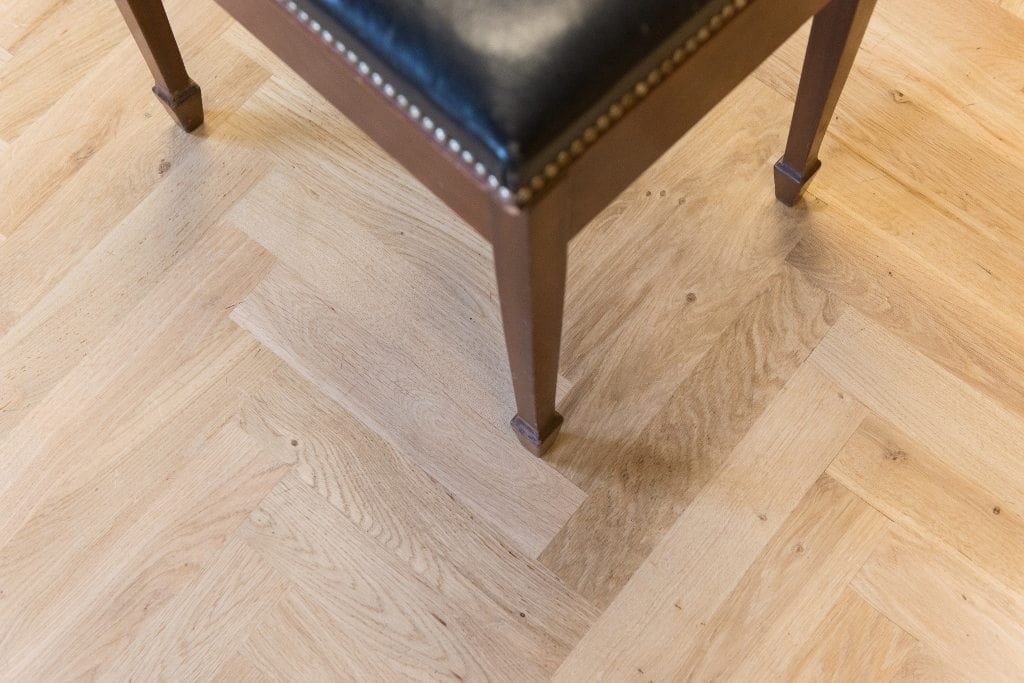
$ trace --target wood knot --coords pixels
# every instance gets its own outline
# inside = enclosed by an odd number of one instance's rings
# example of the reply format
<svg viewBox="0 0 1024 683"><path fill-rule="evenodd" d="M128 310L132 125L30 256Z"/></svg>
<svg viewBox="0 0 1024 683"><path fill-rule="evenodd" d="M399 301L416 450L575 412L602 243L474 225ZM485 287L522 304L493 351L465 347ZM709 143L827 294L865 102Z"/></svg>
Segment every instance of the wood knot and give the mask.
<svg viewBox="0 0 1024 683"><path fill-rule="evenodd" d="M886 459L894 462L898 462L906 459L907 455L905 451L901 449L897 448L891 448L886 451Z"/></svg>

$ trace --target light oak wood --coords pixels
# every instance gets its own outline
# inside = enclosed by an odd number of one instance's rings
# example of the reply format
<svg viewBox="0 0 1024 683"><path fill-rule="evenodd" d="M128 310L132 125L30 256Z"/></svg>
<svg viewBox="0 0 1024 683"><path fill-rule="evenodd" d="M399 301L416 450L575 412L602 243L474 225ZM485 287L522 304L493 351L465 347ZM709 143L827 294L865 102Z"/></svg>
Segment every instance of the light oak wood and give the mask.
<svg viewBox="0 0 1024 683"><path fill-rule="evenodd" d="M341 301L322 298L295 273L278 266L233 313L231 317L335 400L353 412L439 482L484 521L503 531L518 548L535 558L581 502L584 494L547 464L528 453L514 450L519 446L504 437L503 423L468 431L451 404L473 410L474 403L460 401L460 394L472 396L473 379L460 373L457 367L446 366L443 373L430 371L430 359L439 357L415 342L411 346L396 338L374 337L358 318L346 317ZM401 319L390 316L377 320L378 324ZM305 333L312 328L320 331L316 337ZM403 387L421 387L415 392Z"/></svg>
<svg viewBox="0 0 1024 683"><path fill-rule="evenodd" d="M561 666L556 679L564 681L630 677L671 679L683 674L682 667L702 627L716 613L746 573L863 418L867 410L833 386L812 364L803 364L737 446L728 462L690 503L604 613Z"/></svg>
<svg viewBox="0 0 1024 683"><path fill-rule="evenodd" d="M853 681L857 680L888 681L916 666L914 662L918 645L916 640L847 588L813 634L809 637L803 650L788 650L797 654L779 679L789 681ZM923 672L914 671L912 677L922 676Z"/></svg>
<svg viewBox="0 0 1024 683"><path fill-rule="evenodd" d="M1024 634L1020 616L1024 607L1024 596L1007 588L951 550L928 542L906 530L895 530L889 539L878 546L872 559L866 563L851 585L858 594L901 627L930 647L947 664L969 679L1018 679L1024 671L1024 651L1020 647Z"/></svg>
<svg viewBox="0 0 1024 683"><path fill-rule="evenodd" d="M792 652L808 639L833 604L839 600L845 587L874 549L886 530L885 517L825 475L816 482L713 617L703 622L684 662L676 671L693 678L705 680L751 680L767 676L781 679L784 672L785 653Z"/></svg>
<svg viewBox="0 0 1024 683"><path fill-rule="evenodd" d="M502 427L512 409L490 249L487 243L210 1L167 0L183 54L208 103L207 123L195 137L177 131L149 93L150 77L111 1L0 0L0 640L0 680L208 680L234 681L447 678L514 680L1005 680L1024 676L1024 353L1023 131L1024 7L1016 0L893 0L879 3L822 153L827 163L795 210L773 201L770 166L782 151L807 35L805 27L571 242L559 402L571 425L543 462L526 455Z"/></svg>
<svg viewBox="0 0 1024 683"><path fill-rule="evenodd" d="M1021 545L1024 538L1024 507L1019 499L1010 499L988 490L991 484L988 478L976 481L950 469L942 460L878 417L870 416L829 467L829 473L890 518L924 536L948 545L1016 590L1024 592L1024 576L1021 572Z"/></svg>
<svg viewBox="0 0 1024 683"><path fill-rule="evenodd" d="M265 561L241 540L233 537L191 586L182 591L141 629L128 647L101 676L109 680L209 680L228 663L234 649L243 645L256 623L283 598L289 582L267 565Z"/></svg>
<svg viewBox="0 0 1024 683"><path fill-rule="evenodd" d="M786 268L769 280L765 293L740 308L736 319L702 355L686 380L632 442L612 442L601 448L582 449L589 461L578 466L586 468L588 497L539 558L596 605L607 606L657 543L658 539L731 458L735 447L828 329L834 319L833 300L823 291L808 284L797 270ZM639 460L650 464L642 469L631 466ZM560 451L555 450L554 462L561 465ZM591 550L596 547L605 548L600 554Z"/></svg>

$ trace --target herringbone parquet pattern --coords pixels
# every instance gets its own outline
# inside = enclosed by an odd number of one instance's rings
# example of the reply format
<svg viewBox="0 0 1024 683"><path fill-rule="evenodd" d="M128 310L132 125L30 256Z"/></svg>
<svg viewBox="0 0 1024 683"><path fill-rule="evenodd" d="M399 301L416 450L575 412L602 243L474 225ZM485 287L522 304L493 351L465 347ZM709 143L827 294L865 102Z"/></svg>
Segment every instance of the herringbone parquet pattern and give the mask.
<svg viewBox="0 0 1024 683"><path fill-rule="evenodd" d="M882 0L823 152L824 168L801 206L788 210L773 201L770 167L782 148L806 32L795 37L572 243L561 396L568 429L545 461L526 454L505 427L512 411L489 247L208 0L167 0L187 61L206 94L209 122L196 137L177 131L149 92L149 77L112 3L93 0L0 0L0 679L13 681L112 680L877 680L1018 680L1024 677L1024 64L1024 4L1016 0Z"/></svg>

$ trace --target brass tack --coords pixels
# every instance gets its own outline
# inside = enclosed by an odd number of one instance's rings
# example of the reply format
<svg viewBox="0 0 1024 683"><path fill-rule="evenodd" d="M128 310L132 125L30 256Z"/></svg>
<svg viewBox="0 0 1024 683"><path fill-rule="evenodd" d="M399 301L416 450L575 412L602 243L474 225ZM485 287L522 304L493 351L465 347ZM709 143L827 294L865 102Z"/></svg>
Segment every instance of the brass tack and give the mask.
<svg viewBox="0 0 1024 683"><path fill-rule="evenodd" d="M677 48L672 55L672 60L676 65L681 64L685 59L686 54L683 48Z"/></svg>
<svg viewBox="0 0 1024 683"><path fill-rule="evenodd" d="M645 82L635 84L637 85L634 88L634 93L639 97L644 97L648 92L649 88Z"/></svg>
<svg viewBox="0 0 1024 683"><path fill-rule="evenodd" d="M620 100L620 104L624 109L628 109L632 107L635 103L635 97L631 92L627 92Z"/></svg>
<svg viewBox="0 0 1024 683"><path fill-rule="evenodd" d="M528 203L532 197L532 192L528 187L523 187L518 190L516 194L516 200L520 205Z"/></svg>
<svg viewBox="0 0 1024 683"><path fill-rule="evenodd" d="M691 54L695 53L698 49L699 45L697 40L695 37L691 37L686 41L685 46L686 51Z"/></svg>
<svg viewBox="0 0 1024 683"><path fill-rule="evenodd" d="M570 146L570 153L575 156L580 156L585 150L585 146L581 139L575 139Z"/></svg>
<svg viewBox="0 0 1024 683"><path fill-rule="evenodd" d="M622 117L623 113L623 109L621 105L617 104L613 104L609 109L609 115L612 120L617 120Z"/></svg>
<svg viewBox="0 0 1024 683"><path fill-rule="evenodd" d="M593 143L597 139L598 135L596 128L590 126L584 131L583 138L586 143Z"/></svg>
<svg viewBox="0 0 1024 683"><path fill-rule="evenodd" d="M721 9L721 16L725 19L730 19L735 13L735 8L731 5L727 5Z"/></svg>
<svg viewBox="0 0 1024 683"><path fill-rule="evenodd" d="M711 30L716 31L720 29L722 25L723 21L722 17L717 14L711 17L709 24Z"/></svg>
<svg viewBox="0 0 1024 683"><path fill-rule="evenodd" d="M733 0L734 7L738 10L742 10L747 6L748 2L747 0Z"/></svg>
<svg viewBox="0 0 1024 683"><path fill-rule="evenodd" d="M548 179L554 179L557 175L559 171L559 167L555 163L550 163L545 166L544 172Z"/></svg>
<svg viewBox="0 0 1024 683"><path fill-rule="evenodd" d="M674 64L671 59L665 59L662 63L660 68L662 76L667 76L671 73L674 68Z"/></svg>
<svg viewBox="0 0 1024 683"><path fill-rule="evenodd" d="M530 182L531 188L535 191L540 191L545 186L545 181L543 177L539 175L532 177Z"/></svg>
<svg viewBox="0 0 1024 683"><path fill-rule="evenodd" d="M599 130L603 131L607 130L610 126L610 118L606 115L602 115L597 119L596 123Z"/></svg>
<svg viewBox="0 0 1024 683"><path fill-rule="evenodd" d="M567 166L571 162L572 158L571 154L567 150L563 150L558 153L557 159L557 163L563 167Z"/></svg>
<svg viewBox="0 0 1024 683"><path fill-rule="evenodd" d="M661 80L661 74L659 70L655 70L650 72L646 80L648 85L652 87L657 85Z"/></svg>

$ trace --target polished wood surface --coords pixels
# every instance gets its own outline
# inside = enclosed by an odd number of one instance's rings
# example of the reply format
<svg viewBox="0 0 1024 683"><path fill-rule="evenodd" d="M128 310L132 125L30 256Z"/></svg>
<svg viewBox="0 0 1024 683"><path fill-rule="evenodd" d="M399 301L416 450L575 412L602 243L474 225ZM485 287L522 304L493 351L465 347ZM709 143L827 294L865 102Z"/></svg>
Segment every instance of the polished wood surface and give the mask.
<svg viewBox="0 0 1024 683"><path fill-rule="evenodd" d="M641 176L571 244L559 398L571 420L544 462L527 454L506 433L510 394L490 246L212 3L168 0L185 59L209 101L200 137L176 130L147 89L151 77L113 3L0 0L0 625L0 679L52 681L77 678L219 680L397 678L606 679L991 680L1024 676L1024 510L1024 310L1021 104L1024 7L1004 0L893 0L879 4L822 151L826 164L794 210L775 202L770 171L786 138L809 29L804 28L664 158Z"/></svg>

